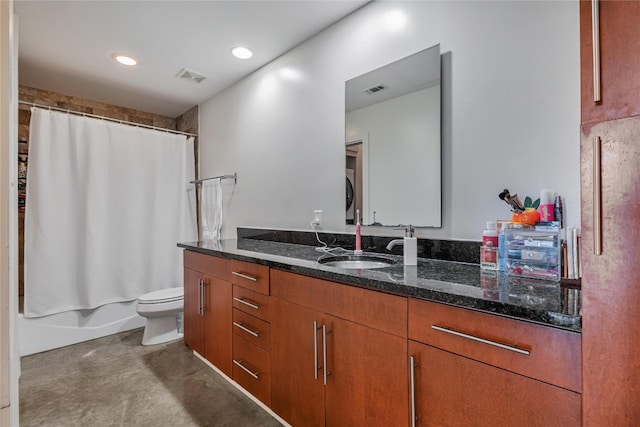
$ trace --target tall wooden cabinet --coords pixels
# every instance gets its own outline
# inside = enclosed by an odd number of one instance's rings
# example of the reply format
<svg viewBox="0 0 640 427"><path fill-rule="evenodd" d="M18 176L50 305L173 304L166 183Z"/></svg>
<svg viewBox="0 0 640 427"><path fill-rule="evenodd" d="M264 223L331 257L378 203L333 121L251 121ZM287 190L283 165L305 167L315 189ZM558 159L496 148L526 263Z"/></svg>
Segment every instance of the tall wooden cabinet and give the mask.
<svg viewBox="0 0 640 427"><path fill-rule="evenodd" d="M640 326L638 311L640 300L640 265L637 247L640 237L640 50L640 1L599 1L599 20L595 23L599 31L601 90L601 101L595 102L593 96L593 41L592 2L581 0L581 70L582 92L581 159L582 270L583 426L636 426L640 421L640 404L638 398L640 387Z"/></svg>
<svg viewBox="0 0 640 427"><path fill-rule="evenodd" d="M272 311L272 409L293 426L406 426L409 422L406 322L407 299L271 269Z"/></svg>

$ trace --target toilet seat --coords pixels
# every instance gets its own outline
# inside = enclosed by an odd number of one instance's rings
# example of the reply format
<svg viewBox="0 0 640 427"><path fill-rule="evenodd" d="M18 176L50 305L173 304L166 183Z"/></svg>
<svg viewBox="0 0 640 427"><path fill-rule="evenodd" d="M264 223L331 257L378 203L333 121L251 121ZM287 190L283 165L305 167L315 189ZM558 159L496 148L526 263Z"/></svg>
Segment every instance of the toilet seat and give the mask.
<svg viewBox="0 0 640 427"><path fill-rule="evenodd" d="M157 304L173 302L183 300L184 296L184 292L183 287L174 287L172 288L164 289L148 293L141 296L138 300L138 304Z"/></svg>

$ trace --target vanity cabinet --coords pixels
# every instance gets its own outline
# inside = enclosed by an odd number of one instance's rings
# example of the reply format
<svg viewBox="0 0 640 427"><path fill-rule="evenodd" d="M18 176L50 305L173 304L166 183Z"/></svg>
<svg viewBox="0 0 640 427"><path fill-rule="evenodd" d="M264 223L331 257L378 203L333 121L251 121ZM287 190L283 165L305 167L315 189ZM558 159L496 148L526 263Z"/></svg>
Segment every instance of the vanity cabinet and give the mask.
<svg viewBox="0 0 640 427"><path fill-rule="evenodd" d="M407 299L272 269L271 274L271 324L272 328L271 357L271 407L280 416L294 426L406 426L409 422L407 344Z"/></svg>
<svg viewBox="0 0 640 427"><path fill-rule="evenodd" d="M231 260L229 264L229 277L233 284L232 293L229 303L232 307L233 353L232 378L250 393L268 406L271 406L271 349L270 300L269 267L235 260Z"/></svg>
<svg viewBox="0 0 640 427"><path fill-rule="evenodd" d="M228 261L223 259L189 251L184 251L184 343L201 355L217 367L228 376L232 376L232 309L231 305L232 293L232 285L228 280Z"/></svg>
<svg viewBox="0 0 640 427"><path fill-rule="evenodd" d="M640 265L638 261L638 243L640 239L640 171L640 95L640 1L599 1L599 16L602 92L602 101L594 102L593 95L591 2L580 1L582 109L581 146L581 234L583 386L583 426L636 426L640 417L640 406L637 392L640 388L640 324L638 320L638 302L640 298Z"/></svg>
<svg viewBox="0 0 640 427"><path fill-rule="evenodd" d="M580 334L425 301L410 298L408 308L409 356L412 408L416 426L458 426L463 425L486 426L581 426Z"/></svg>

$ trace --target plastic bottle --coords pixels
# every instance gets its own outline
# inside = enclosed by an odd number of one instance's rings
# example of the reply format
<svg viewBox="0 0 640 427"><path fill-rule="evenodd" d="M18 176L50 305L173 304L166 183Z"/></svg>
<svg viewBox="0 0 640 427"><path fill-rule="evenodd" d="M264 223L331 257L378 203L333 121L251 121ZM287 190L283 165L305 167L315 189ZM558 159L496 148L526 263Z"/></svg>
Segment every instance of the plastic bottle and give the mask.
<svg viewBox="0 0 640 427"><path fill-rule="evenodd" d="M562 200L560 195L557 195L555 199L554 208L554 220L560 222L560 228L563 228L563 207Z"/></svg>
<svg viewBox="0 0 640 427"><path fill-rule="evenodd" d="M540 193L540 206L539 204L540 221L546 222L547 221L554 221L554 190L550 189L543 189Z"/></svg>
<svg viewBox="0 0 640 427"><path fill-rule="evenodd" d="M417 265L417 239L415 235L414 227L410 224L409 227L405 230L403 256L404 261L404 265L411 266Z"/></svg>
<svg viewBox="0 0 640 427"><path fill-rule="evenodd" d="M498 271L506 271L505 244L505 234L506 222L502 222L498 235Z"/></svg>
<svg viewBox="0 0 640 427"><path fill-rule="evenodd" d="M496 221L489 221L486 223L486 227L483 233L482 244L483 246L488 247L498 248L498 237L497 226Z"/></svg>

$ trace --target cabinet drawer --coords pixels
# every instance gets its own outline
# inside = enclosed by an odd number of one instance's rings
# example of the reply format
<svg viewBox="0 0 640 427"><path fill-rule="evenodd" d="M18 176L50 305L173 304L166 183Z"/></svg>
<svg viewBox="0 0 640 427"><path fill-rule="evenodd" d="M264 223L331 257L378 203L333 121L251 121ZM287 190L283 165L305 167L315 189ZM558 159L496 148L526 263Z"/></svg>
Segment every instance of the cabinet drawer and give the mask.
<svg viewBox="0 0 640 427"><path fill-rule="evenodd" d="M267 322L270 322L270 297L266 295L235 285L233 287L233 307L259 318Z"/></svg>
<svg viewBox="0 0 640 427"><path fill-rule="evenodd" d="M270 324L266 322L234 308L233 311L233 333L238 335L244 338L251 343L267 351L270 351L271 333Z"/></svg>
<svg viewBox="0 0 640 427"><path fill-rule="evenodd" d="M268 406L270 406L270 353L252 344L240 336L234 333L233 340L233 379L250 393Z"/></svg>
<svg viewBox="0 0 640 427"><path fill-rule="evenodd" d="M409 303L409 338L433 346L473 359L577 392L581 393L581 338L580 334L493 315L410 298Z"/></svg>
<svg viewBox="0 0 640 427"><path fill-rule="evenodd" d="M187 250L184 250L184 268L188 268L205 274L214 277L222 279L226 281L230 281L228 277L228 266L229 260L226 259L203 254Z"/></svg>
<svg viewBox="0 0 640 427"><path fill-rule="evenodd" d="M257 264L235 260L231 260L229 263L229 280L235 285L250 289L263 294L269 295L269 267Z"/></svg>
<svg viewBox="0 0 640 427"><path fill-rule="evenodd" d="M272 296L276 297L354 322L402 337L407 337L407 298L308 277L278 270L272 269L271 274Z"/></svg>

